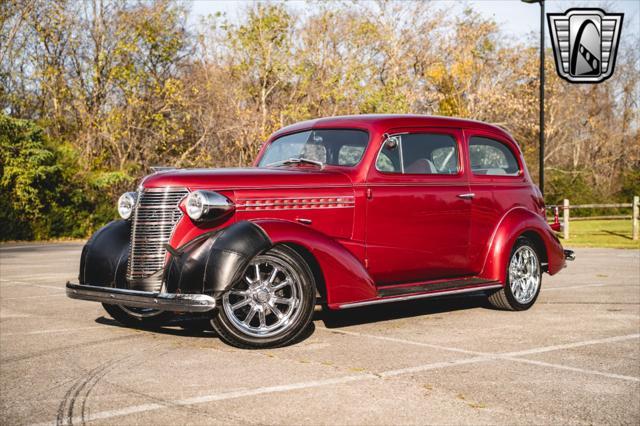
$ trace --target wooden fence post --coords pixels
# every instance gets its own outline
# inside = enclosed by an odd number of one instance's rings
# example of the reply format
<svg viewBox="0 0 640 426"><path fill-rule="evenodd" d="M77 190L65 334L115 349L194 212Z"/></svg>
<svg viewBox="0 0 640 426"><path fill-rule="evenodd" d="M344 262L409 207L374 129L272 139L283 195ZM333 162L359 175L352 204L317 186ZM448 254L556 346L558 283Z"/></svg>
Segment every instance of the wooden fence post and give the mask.
<svg viewBox="0 0 640 426"><path fill-rule="evenodd" d="M639 225L640 205L639 207L640 201L640 196L633 196L632 213L632 240L638 240L639 236Z"/></svg>
<svg viewBox="0 0 640 426"><path fill-rule="evenodd" d="M569 201L568 199L564 199L563 204L563 236L564 240L569 240L569 214L570 216L569 210L570 206Z"/></svg>

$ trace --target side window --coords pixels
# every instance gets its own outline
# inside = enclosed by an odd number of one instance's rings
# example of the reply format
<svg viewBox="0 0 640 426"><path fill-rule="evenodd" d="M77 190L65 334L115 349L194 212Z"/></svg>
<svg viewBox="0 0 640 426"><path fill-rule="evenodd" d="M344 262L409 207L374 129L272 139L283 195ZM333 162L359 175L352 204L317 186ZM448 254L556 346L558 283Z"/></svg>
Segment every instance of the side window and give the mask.
<svg viewBox="0 0 640 426"><path fill-rule="evenodd" d="M436 174L443 175L459 173L459 155L456 140L450 135L426 133L416 133L414 134L401 134L390 137L381 151L376 162L376 166L379 171L390 173L419 174Z"/></svg>
<svg viewBox="0 0 640 426"><path fill-rule="evenodd" d="M385 141L376 161L376 168L380 171L390 173L401 173L401 164L400 149L401 151L400 142L400 136L392 136Z"/></svg>
<svg viewBox="0 0 640 426"><path fill-rule="evenodd" d="M516 158L511 150L504 144L495 140L483 137L474 137L470 138L469 145L469 149L472 173L478 175L492 175L515 176L519 175L519 167Z"/></svg>
<svg viewBox="0 0 640 426"><path fill-rule="evenodd" d="M339 150L338 155L338 165L353 166L357 164L362 156L366 146L343 145Z"/></svg>

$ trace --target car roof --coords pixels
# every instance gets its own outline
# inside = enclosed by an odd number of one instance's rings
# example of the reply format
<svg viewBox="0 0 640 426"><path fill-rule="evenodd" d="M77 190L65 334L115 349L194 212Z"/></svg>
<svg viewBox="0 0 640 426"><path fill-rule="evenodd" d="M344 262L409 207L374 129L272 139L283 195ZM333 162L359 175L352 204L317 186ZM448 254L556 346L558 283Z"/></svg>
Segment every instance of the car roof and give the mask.
<svg viewBox="0 0 640 426"><path fill-rule="evenodd" d="M466 129L473 129L484 130L502 135L513 141L513 139L509 133L501 127L479 121L467 119L449 117L405 114L367 114L363 115L352 115L328 117L321 118L299 122L282 128L273 134L271 139L275 138L281 135L298 131L311 129L330 128L354 128L367 130L371 132L404 127L450 127Z"/></svg>

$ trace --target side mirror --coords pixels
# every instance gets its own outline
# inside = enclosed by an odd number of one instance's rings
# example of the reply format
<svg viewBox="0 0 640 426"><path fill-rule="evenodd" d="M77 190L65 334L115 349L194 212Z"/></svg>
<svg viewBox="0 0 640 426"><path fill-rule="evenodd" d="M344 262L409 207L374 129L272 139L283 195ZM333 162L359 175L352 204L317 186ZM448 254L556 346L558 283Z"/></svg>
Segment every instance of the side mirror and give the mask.
<svg viewBox="0 0 640 426"><path fill-rule="evenodd" d="M388 138L385 143L385 148L387 148L389 150L393 150L397 148L399 144L399 140L397 136L392 136Z"/></svg>

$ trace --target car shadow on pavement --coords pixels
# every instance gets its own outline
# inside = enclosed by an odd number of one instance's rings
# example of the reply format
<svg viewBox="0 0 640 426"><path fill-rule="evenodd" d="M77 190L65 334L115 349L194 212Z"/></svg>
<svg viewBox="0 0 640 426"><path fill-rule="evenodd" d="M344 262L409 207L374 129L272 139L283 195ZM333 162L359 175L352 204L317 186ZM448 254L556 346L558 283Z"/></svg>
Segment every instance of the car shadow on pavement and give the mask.
<svg viewBox="0 0 640 426"><path fill-rule="evenodd" d="M139 326L135 327L122 324L117 321L107 317L101 316L94 321L99 324L126 329L133 330L147 331L162 334L175 336L201 338L217 337L216 333L210 325L208 320L199 318L193 319L189 319L179 318L168 323L162 326ZM287 346L299 343L305 340L315 333L315 325L312 321L304 331L291 342L287 344Z"/></svg>
<svg viewBox="0 0 640 426"><path fill-rule="evenodd" d="M486 297L482 295L472 296L439 298L397 302L336 311L331 311L323 307L323 311L315 312L314 321L322 321L327 328L335 328L377 322L420 316L435 315L446 312L478 308L484 308L491 309Z"/></svg>
<svg viewBox="0 0 640 426"><path fill-rule="evenodd" d="M290 345L302 342L311 336L315 330L314 321L321 321L326 328L337 328L369 323L382 322L398 319L422 316L436 315L440 313L480 308L493 309L483 294L459 297L447 297L397 302L336 311L332 311L324 307L314 313L313 320L305 330ZM207 319L199 318L178 318L162 326L141 326L134 327L122 324L108 317L103 316L96 318L95 323L120 328L147 331L174 336L200 338L217 336Z"/></svg>
<svg viewBox="0 0 640 426"><path fill-rule="evenodd" d="M216 337L216 334L206 320L198 319L177 319L162 326L145 326L141 325L136 327L122 324L117 321L107 317L101 316L94 321L99 324L126 329L141 330L170 335L201 338L204 337Z"/></svg>

